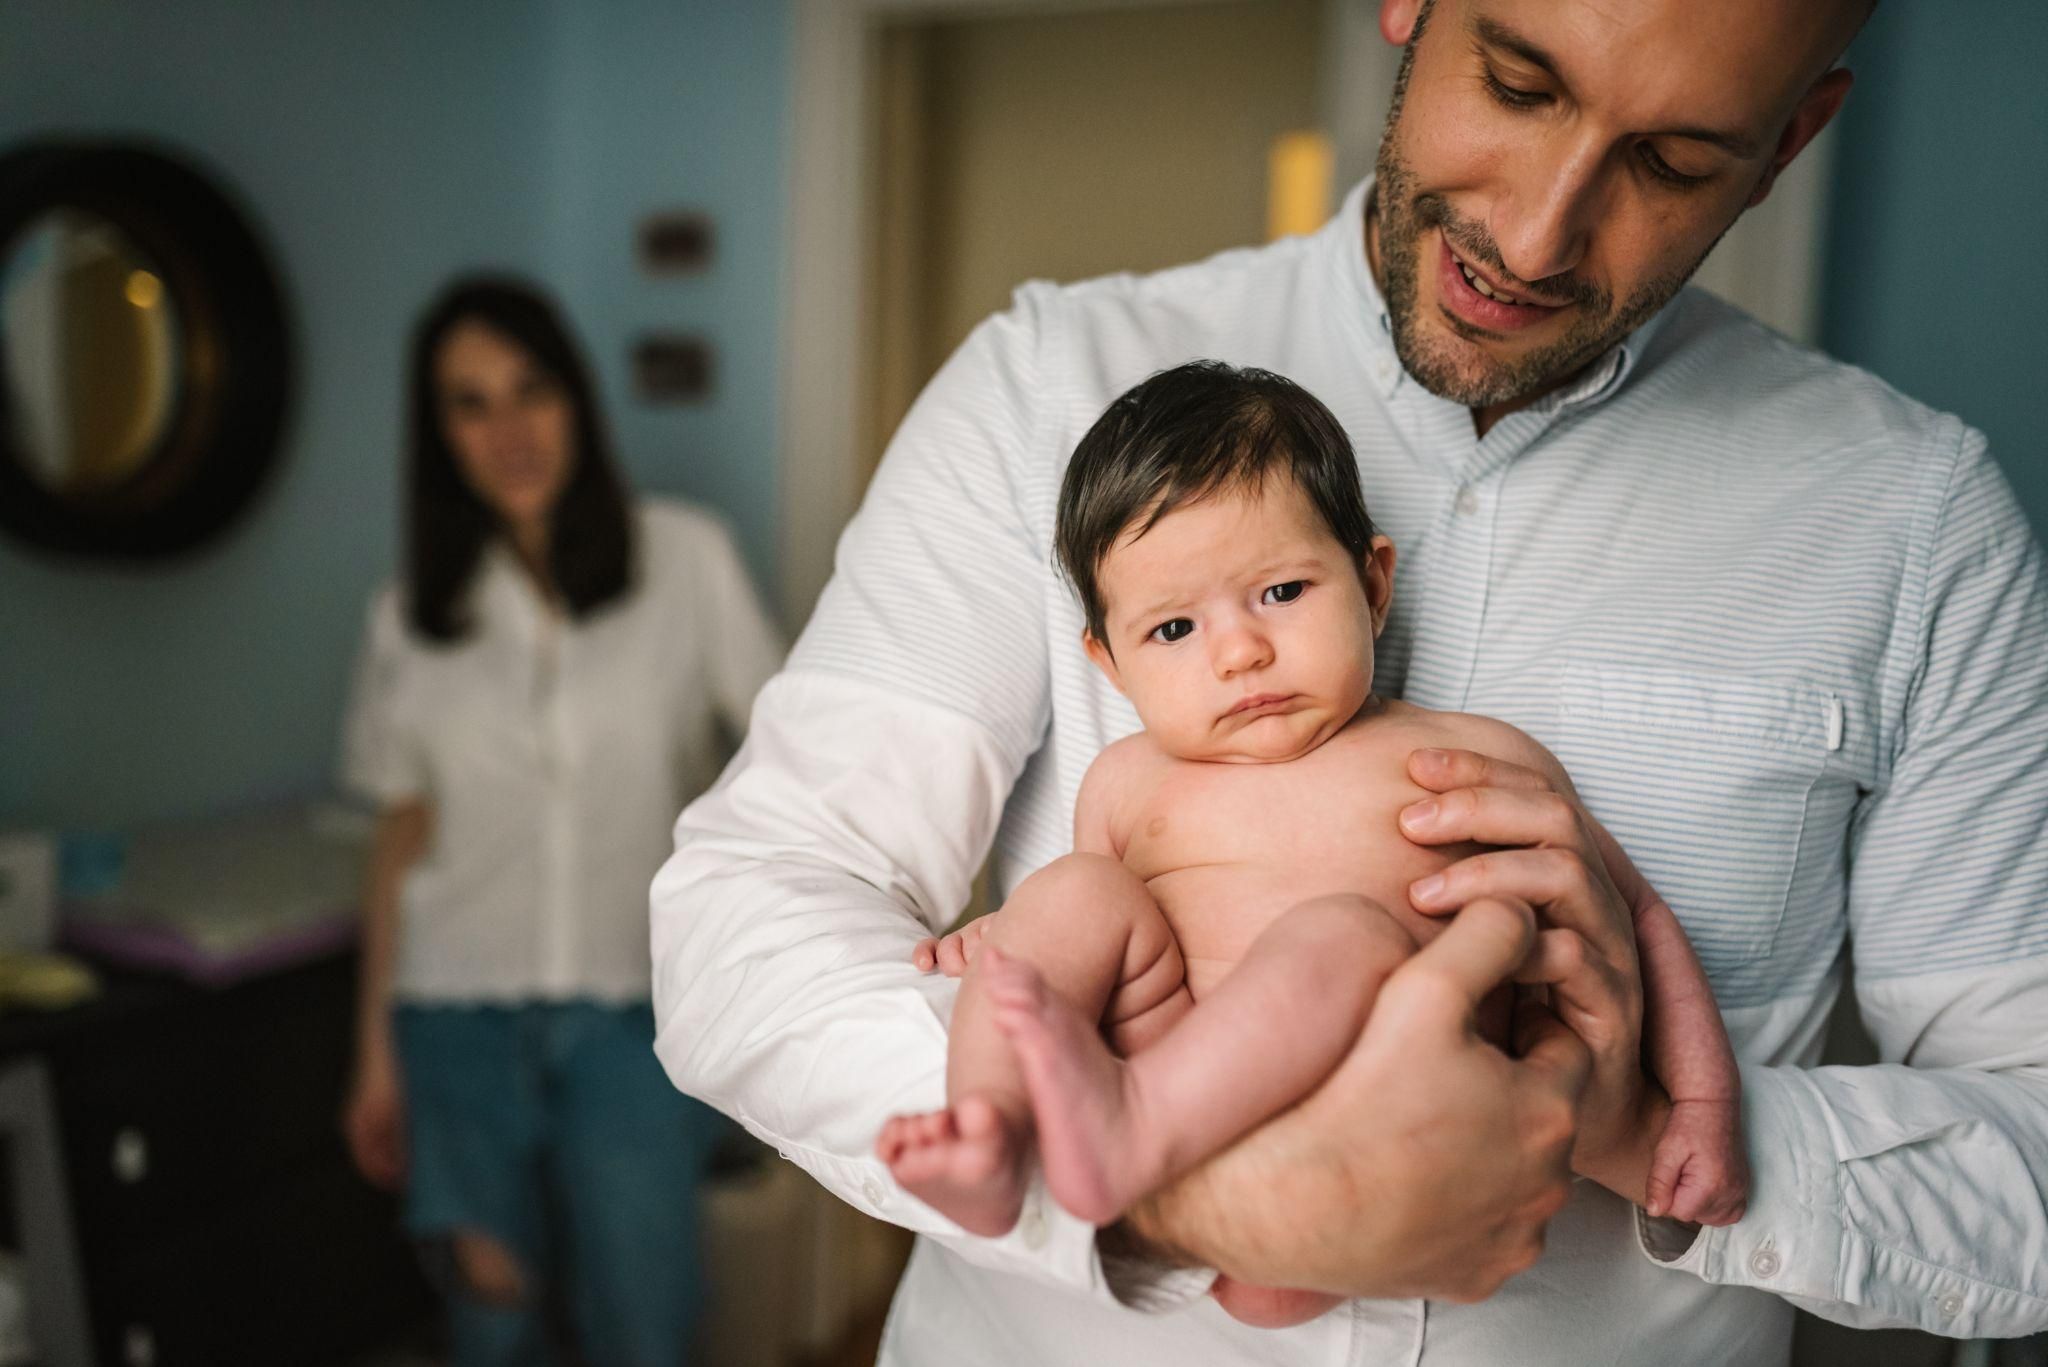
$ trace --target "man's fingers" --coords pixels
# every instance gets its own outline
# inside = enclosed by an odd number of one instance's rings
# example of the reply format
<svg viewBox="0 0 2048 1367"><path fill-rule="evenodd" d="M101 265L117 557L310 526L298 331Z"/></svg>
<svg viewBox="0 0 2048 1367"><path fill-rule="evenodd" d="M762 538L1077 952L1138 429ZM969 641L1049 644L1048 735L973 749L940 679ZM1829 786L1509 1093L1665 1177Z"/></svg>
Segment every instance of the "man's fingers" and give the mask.
<svg viewBox="0 0 2048 1367"><path fill-rule="evenodd" d="M1394 971L1385 984L1372 1020L1387 1016L1394 1022L1382 1029L1410 1030L1416 1017L1430 1016L1470 1028L1479 1001L1513 974L1528 955L1535 933L1534 914L1528 904L1517 899L1484 898L1472 903L1437 937Z"/></svg>
<svg viewBox="0 0 2048 1367"><path fill-rule="evenodd" d="M1513 1027L1513 1036L1516 1052L1524 1066L1554 1082L1569 1100L1576 1103L1590 1076L1591 1052L1583 1040L1542 1003L1524 1000L1517 1005Z"/></svg>
<svg viewBox="0 0 2048 1367"><path fill-rule="evenodd" d="M1454 787L1404 807L1398 817L1403 835L1416 844L1431 845L1465 842L1510 846L1555 846L1587 851L1588 858L1599 858L1593 835L1583 825L1578 808L1569 798L1551 791L1495 785Z"/></svg>
<svg viewBox="0 0 2048 1367"><path fill-rule="evenodd" d="M1418 785L1435 792L1466 787L1495 787L1547 791L1551 788L1550 781L1537 771L1470 750L1429 748L1411 752L1408 763L1409 774Z"/></svg>
<svg viewBox="0 0 2048 1367"><path fill-rule="evenodd" d="M1515 982L1526 984L1559 984L1582 972L1588 965L1591 953L1586 940L1576 931L1565 928L1539 930L1532 952L1515 974Z"/></svg>

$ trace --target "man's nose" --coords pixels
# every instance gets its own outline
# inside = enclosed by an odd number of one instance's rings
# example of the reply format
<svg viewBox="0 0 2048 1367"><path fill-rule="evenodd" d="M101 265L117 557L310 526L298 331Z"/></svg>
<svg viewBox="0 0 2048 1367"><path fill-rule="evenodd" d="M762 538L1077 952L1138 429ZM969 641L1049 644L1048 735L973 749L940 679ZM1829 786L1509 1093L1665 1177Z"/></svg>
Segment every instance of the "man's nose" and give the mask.
<svg viewBox="0 0 2048 1367"><path fill-rule="evenodd" d="M1248 671L1264 667L1272 662L1273 653L1270 641L1254 622L1233 623L1220 629L1213 636L1212 657L1217 678L1227 680Z"/></svg>
<svg viewBox="0 0 2048 1367"><path fill-rule="evenodd" d="M1574 270L1584 257L1589 236L1600 211L1605 151L1592 137L1574 138L1561 136L1547 143L1539 154L1517 159L1511 193L1497 202L1489 225L1506 269L1522 281L1533 284Z"/></svg>

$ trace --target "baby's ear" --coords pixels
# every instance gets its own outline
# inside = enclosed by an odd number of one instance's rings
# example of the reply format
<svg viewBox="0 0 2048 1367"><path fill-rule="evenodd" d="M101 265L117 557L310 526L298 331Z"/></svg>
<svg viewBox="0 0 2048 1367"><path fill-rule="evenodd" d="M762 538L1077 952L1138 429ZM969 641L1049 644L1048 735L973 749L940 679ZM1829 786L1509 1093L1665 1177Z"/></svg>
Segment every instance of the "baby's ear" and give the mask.
<svg viewBox="0 0 2048 1367"><path fill-rule="evenodd" d="M1114 657L1107 646L1093 635L1092 631L1084 628L1082 635L1082 645L1087 656L1121 694L1125 692Z"/></svg>

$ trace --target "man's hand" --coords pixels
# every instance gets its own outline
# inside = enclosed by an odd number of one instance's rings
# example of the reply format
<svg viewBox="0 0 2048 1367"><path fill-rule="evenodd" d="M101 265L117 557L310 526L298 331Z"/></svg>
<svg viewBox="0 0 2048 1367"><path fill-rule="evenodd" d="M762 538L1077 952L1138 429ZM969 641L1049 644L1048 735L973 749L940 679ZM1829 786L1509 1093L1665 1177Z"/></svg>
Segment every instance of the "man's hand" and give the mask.
<svg viewBox="0 0 2048 1367"><path fill-rule="evenodd" d="M1127 1230L1104 1231L1165 1256L1212 1266L1244 1282L1372 1297L1426 1296L1464 1301L1481 1300L1541 1255L1545 1224L1567 1200L1577 1098L1588 1074L1588 1053L1579 1039L1544 1008L1529 1007L1517 1021L1518 1058L1511 1059L1480 1038L1475 1027L1477 1003L1525 962L1536 940L1533 914L1519 901L1482 899L1387 979L1357 1045L1316 1093L1129 1213Z"/></svg>
<svg viewBox="0 0 2048 1367"><path fill-rule="evenodd" d="M1411 904L1425 914L1446 915L1487 897L1519 899L1533 906L1543 927L1518 981L1545 984L1556 1016L1589 1046L1592 1063L1573 1160L1575 1170L1638 1204L1644 1200L1650 1157L1670 1106L1661 1089L1644 1074L1641 1055L1643 990L1633 928L1635 903L1655 894L1610 837L1570 794L1537 771L1469 751L1424 749L1409 756L1410 778L1439 796L1412 805L1401 814L1402 833L1418 845L1470 842L1509 847L1467 857L1410 888Z"/></svg>

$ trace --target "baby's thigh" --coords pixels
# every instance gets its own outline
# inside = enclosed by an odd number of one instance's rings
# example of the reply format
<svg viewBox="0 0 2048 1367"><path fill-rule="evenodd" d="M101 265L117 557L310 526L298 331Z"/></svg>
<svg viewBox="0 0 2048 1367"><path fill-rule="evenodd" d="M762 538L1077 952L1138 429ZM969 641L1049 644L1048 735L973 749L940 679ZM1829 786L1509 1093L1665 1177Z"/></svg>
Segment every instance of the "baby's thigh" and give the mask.
<svg viewBox="0 0 2048 1367"><path fill-rule="evenodd" d="M1290 982L1298 986L1302 1001L1350 1014L1360 1029L1386 977L1416 952L1418 941L1388 909L1371 899L1349 893L1323 895L1298 903L1275 919L1248 948L1245 964L1256 958L1283 963Z"/></svg>
<svg viewBox="0 0 2048 1367"><path fill-rule="evenodd" d="M986 940L1002 952L1030 963L1054 987L1088 1015L1100 1016L1113 995L1121 1001L1136 978L1160 978L1157 965L1170 964L1175 986L1179 983L1180 956L1170 928L1145 883L1119 861L1103 855L1075 853L1053 861L1022 882L991 923Z"/></svg>

